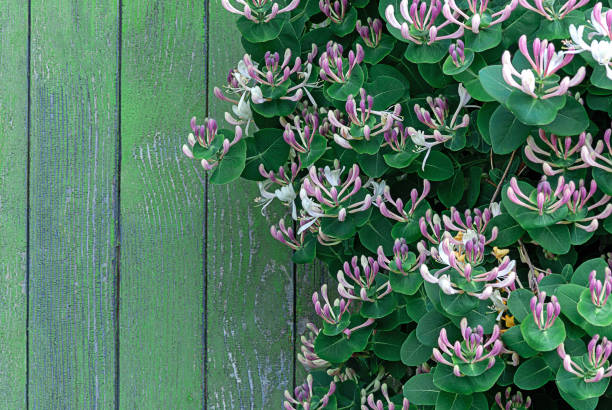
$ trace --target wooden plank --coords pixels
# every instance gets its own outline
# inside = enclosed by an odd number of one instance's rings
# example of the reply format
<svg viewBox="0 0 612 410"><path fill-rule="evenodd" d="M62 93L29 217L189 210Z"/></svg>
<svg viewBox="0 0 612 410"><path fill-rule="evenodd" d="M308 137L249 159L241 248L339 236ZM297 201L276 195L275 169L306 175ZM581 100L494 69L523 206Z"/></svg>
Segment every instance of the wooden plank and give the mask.
<svg viewBox="0 0 612 410"><path fill-rule="evenodd" d="M77 2L70 0L31 0L31 129L30 198L29 375L29 405L33 408L113 408L115 371L114 316L115 199L117 126L118 9L116 0Z"/></svg>
<svg viewBox="0 0 612 410"><path fill-rule="evenodd" d="M0 316L0 408L15 409L25 407L26 373L26 314L27 306L26 283L26 235L27 183L26 179L27 155L27 118L28 96L27 72L28 34L28 10L20 0L8 0L0 9L0 203L0 226L2 230L0 237Z"/></svg>
<svg viewBox="0 0 612 410"><path fill-rule="evenodd" d="M204 0L136 0L123 2L121 127L122 131L121 201L120 344L120 408L203 408L203 253L205 188L203 172L199 165L182 154L181 145L186 142L191 115L203 118L205 101L205 59Z"/></svg>
<svg viewBox="0 0 612 410"><path fill-rule="evenodd" d="M291 388L294 368L293 343L293 311L294 307L293 270L288 250L274 240L269 233L269 225L277 222L281 213L275 208L266 219L262 216L259 208L252 201L259 194L255 182L239 181L226 186L209 186L207 246L207 346L208 350L207 377L207 409L242 409L279 408L282 404L283 390ZM212 95L213 87L225 84L228 70L234 67L243 54L239 35L234 24L235 16L222 9L220 0L209 1L209 114L220 121L228 107Z"/></svg>
<svg viewBox="0 0 612 410"><path fill-rule="evenodd" d="M335 287L337 283L328 272L324 262L316 261L311 264L297 266L296 283L296 331L295 352L300 354L301 344L301 336L310 332L306 326L309 322L315 324L318 328L322 328L322 320L316 315L312 301L312 293L321 291L321 286L326 283L328 284L328 293L331 299L337 294ZM298 385L304 382L307 375L307 372L302 364L296 360L295 375L295 383Z"/></svg>

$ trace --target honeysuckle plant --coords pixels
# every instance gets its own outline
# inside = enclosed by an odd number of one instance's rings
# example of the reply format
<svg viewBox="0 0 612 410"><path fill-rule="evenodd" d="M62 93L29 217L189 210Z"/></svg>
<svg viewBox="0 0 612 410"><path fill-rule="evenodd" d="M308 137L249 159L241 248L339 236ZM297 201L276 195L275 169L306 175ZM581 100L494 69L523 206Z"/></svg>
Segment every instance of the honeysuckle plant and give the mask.
<svg viewBox="0 0 612 410"><path fill-rule="evenodd" d="M313 296L305 335L297 335L297 362L307 370L306 380L289 387L282 405L287 409L346 409L369 410L446 409L611 408L612 294L612 11L609 4L586 1L491 0L223 0L222 5L235 16L245 54L229 70L227 80L212 90L224 113L220 118L206 118L201 126L193 118L183 153L203 167L209 184L228 184L240 177L255 184L255 204L273 222L269 231L275 243L288 249L295 264L322 263L330 275L323 283L300 281L299 293Z"/></svg>

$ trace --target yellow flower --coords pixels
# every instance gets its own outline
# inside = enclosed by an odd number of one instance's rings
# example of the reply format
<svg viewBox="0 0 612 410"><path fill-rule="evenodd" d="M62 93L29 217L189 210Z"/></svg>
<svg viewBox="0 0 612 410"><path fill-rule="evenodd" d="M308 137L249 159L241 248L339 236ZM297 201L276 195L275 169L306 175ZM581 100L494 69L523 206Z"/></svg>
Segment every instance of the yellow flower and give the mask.
<svg viewBox="0 0 612 410"><path fill-rule="evenodd" d="M496 246L494 246L492 252L498 261L500 261L509 253L509 249L500 249Z"/></svg>

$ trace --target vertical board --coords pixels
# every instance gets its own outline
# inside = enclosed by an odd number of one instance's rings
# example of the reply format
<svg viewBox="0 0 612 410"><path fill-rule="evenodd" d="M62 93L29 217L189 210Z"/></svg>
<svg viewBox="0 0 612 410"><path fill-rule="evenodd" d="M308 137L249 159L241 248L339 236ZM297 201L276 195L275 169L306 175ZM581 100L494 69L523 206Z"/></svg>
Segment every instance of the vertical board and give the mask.
<svg viewBox="0 0 612 410"><path fill-rule="evenodd" d="M209 185L207 244L207 379L207 409L268 409L281 407L283 390L291 387L293 376L293 311L294 305L293 268L288 250L273 239L269 232L269 224L278 222L280 212L271 211L272 215L265 219L252 200L259 194L256 183L248 181L237 181L225 186ZM212 96L213 87L226 85L227 74L243 55L239 34L234 25L236 16L224 10L220 0L210 0L209 5L209 115L223 124L223 113L231 107Z"/></svg>
<svg viewBox="0 0 612 410"><path fill-rule="evenodd" d="M186 142L191 116L203 117L205 102L205 61L204 0L132 0L123 2L122 25L121 128L122 153L121 176L121 257L120 280L120 374L120 408L202 408L203 388L203 253L205 187L203 173L197 164L182 155L181 145Z"/></svg>
<svg viewBox="0 0 612 410"><path fill-rule="evenodd" d="M26 314L27 306L26 283L26 249L27 183L26 178L27 156L27 118L28 96L27 73L28 33L28 10L20 0L7 0L0 9L0 225L0 314L0 408L9 409L25 408L26 370Z"/></svg>
<svg viewBox="0 0 612 410"><path fill-rule="evenodd" d="M328 283L328 294L332 300L337 293L334 279L330 276L324 263L316 260L314 263L305 265L298 265L296 279L296 331L295 354L301 353L301 336L310 332L306 326L309 322L315 324L318 328L322 328L322 320L316 315L312 301L312 294L315 292L320 292L321 287L324 283ZM302 384L307 376L307 372L302 364L296 358L295 379L296 386Z"/></svg>
<svg viewBox="0 0 612 410"><path fill-rule="evenodd" d="M31 0L31 113L30 192L29 381L29 403L31 408L111 408L114 404L115 357L114 352L114 324L115 188L117 129L117 85L118 13L117 0L78 2L70 0Z"/></svg>

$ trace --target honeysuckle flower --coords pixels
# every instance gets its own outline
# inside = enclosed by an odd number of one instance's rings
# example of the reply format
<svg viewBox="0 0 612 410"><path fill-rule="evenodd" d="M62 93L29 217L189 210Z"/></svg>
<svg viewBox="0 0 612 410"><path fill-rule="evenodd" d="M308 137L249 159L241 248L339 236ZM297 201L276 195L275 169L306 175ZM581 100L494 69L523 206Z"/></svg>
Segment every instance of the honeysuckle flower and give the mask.
<svg viewBox="0 0 612 410"><path fill-rule="evenodd" d="M332 365L327 361L320 358L316 353L314 347L314 342L320 330L312 323L308 323L306 326L309 331L307 334L301 336L301 348L300 346L301 353L297 353L297 360L308 370L325 369L330 367Z"/></svg>
<svg viewBox="0 0 612 410"><path fill-rule="evenodd" d="M606 266L605 271L604 283L596 278L596 271L592 271L589 276L589 289L591 296L591 300L594 305L600 308L605 306L610 295L612 291L612 273L610 268Z"/></svg>
<svg viewBox="0 0 612 410"><path fill-rule="evenodd" d="M445 4L442 10L443 14L448 20L457 25L478 35L481 28L487 28L503 22L509 18L512 12L516 7L519 0L513 0L502 9L496 12L492 12L488 10L489 6L489 0L467 0L468 7L468 11L464 12L461 8L457 6L455 0L445 0Z"/></svg>
<svg viewBox="0 0 612 410"><path fill-rule="evenodd" d="M240 15L255 23L266 23L270 21L280 14L287 13L295 9L299 4L301 0L293 0L283 7L279 6L279 3L275 1L274 2L267 0L236 0L236 2L241 4L235 7L230 0L221 0L222 6L229 12Z"/></svg>
<svg viewBox="0 0 612 410"><path fill-rule="evenodd" d="M534 5L530 5L529 0L518 0L518 3L523 7L539 14L550 21L561 20L567 16L571 12L589 3L590 0L568 0L557 8L557 2L544 2L541 0L534 0Z"/></svg>
<svg viewBox="0 0 612 410"><path fill-rule="evenodd" d="M610 203L612 196L604 195L594 203L589 206L586 205L597 191L597 184L595 180L592 180L588 192L585 186L584 180L580 179L577 187L576 187L567 203L568 209L573 215L571 219L575 226L586 231L591 232L595 231L598 227L598 220L602 220L608 217L612 212L612 203ZM605 208L598 213L590 214L591 211L597 212L596 209L605 205ZM569 182L573 189L575 185L573 181Z"/></svg>
<svg viewBox="0 0 612 410"><path fill-rule="evenodd" d="M560 69L568 64L573 58L573 54L568 52L556 52L554 45L546 40L535 39L532 44L533 58L529 54L526 35L522 35L518 42L519 50L530 64L531 69L525 69L519 72L513 67L511 53L507 50L502 54L502 75L507 84L535 98L546 99L566 94L569 88L581 84L587 71L581 66L573 77L566 76L557 84L551 86L550 80L546 81Z"/></svg>
<svg viewBox="0 0 612 410"><path fill-rule="evenodd" d="M508 288L512 288L516 279L515 262L506 256L499 265L491 270L480 273L473 273L473 265L465 261L467 249L453 241L449 235L440 243L438 249L432 248L429 252L435 261L445 266L433 274L431 274L429 268L424 264L420 266L420 273L424 280L430 283L437 284L445 294L451 295L465 293L452 279L451 275L445 273L452 267L466 282L484 282L484 289L480 292L467 292L468 295L476 297L482 300L490 299L495 289ZM476 260L475 265L483 261ZM476 255L479 250L472 250ZM473 255L469 258L476 259Z"/></svg>
<svg viewBox="0 0 612 410"><path fill-rule="evenodd" d="M465 236L469 236L484 235L488 225L493 216L493 215L490 209L485 207L484 212L477 208L470 210L469 209L465 210L462 217L461 213L454 207L450 207L450 216L443 215L442 219L444 224L445 229L455 232L458 240L466 240ZM490 237L485 240L484 244L487 245L496 239L498 234L498 227L492 227Z"/></svg>
<svg viewBox="0 0 612 410"><path fill-rule="evenodd" d="M382 198L387 187L386 181L384 180L377 181L372 178L370 178L364 185L365 188L371 188L372 190L373 205L378 206L376 202L379 197Z"/></svg>
<svg viewBox="0 0 612 410"><path fill-rule="evenodd" d="M607 129L602 140L598 140L594 148L592 145L592 141L588 141L581 149L581 159L589 166L599 168L609 173L612 173L612 148L610 140L611 140L612 129ZM607 149L607 153L604 153L604 144Z"/></svg>
<svg viewBox="0 0 612 410"><path fill-rule="evenodd" d="M382 215L388 218L401 222L411 222L417 208L425 199L429 193L431 188L431 184L426 178L423 182L423 189L420 195L415 187L410 192L411 207L407 212L404 208L404 203L402 199L398 197L395 201L391 196L389 186L385 187L383 195L376 198L376 203ZM386 203L393 204L396 212L393 212L388 209Z"/></svg>
<svg viewBox="0 0 612 410"><path fill-rule="evenodd" d="M559 176L556 189L554 191L544 175L537 187L537 194L533 199L522 192L515 177L511 179L510 184L507 190L507 196L513 203L533 211L537 211L540 215L553 213L567 203L573 193L574 189L572 184L565 184L565 180L563 176Z"/></svg>
<svg viewBox="0 0 612 410"><path fill-rule="evenodd" d="M594 60L599 64L604 66L606 70L606 76L612 80L612 10L608 10L602 14L602 2L595 5L591 13L590 25L587 37L590 44L584 40L585 25L578 26L570 25L570 34L572 41L570 45L575 53L585 52L586 51L590 52Z"/></svg>
<svg viewBox="0 0 612 410"><path fill-rule="evenodd" d="M373 302L377 299L380 299L389 294L392 290L388 279L381 284L376 279L380 271L380 267L377 261L371 257L361 256L361 258L354 256L350 262L345 262L342 269L337 272L338 286L338 292L340 296L349 300L355 300Z"/></svg>
<svg viewBox="0 0 612 410"><path fill-rule="evenodd" d="M528 395L524 401L521 391L517 391L515 394L511 395L512 389L508 386L504 392L505 404L502 401L502 393L498 392L495 396L495 401L499 408L503 410L520 409L527 409L531 407L532 401Z"/></svg>
<svg viewBox="0 0 612 410"><path fill-rule="evenodd" d="M442 4L440 0L430 0L428 8L426 0L402 0L400 3L400 13L403 21L400 23L396 17L395 10L393 5L388 5L385 11L385 16L389 24L396 29L400 30L402 38L419 45L424 44L430 45L436 41L448 39L460 38L463 34L464 30L463 26L459 26L457 30L447 35L438 36L438 32L452 22L446 18L439 24L435 23L442 10Z"/></svg>
<svg viewBox="0 0 612 410"><path fill-rule="evenodd" d="M347 82L356 66L362 62L364 57L364 52L363 48L360 44L356 44L355 51L350 50L348 56L348 65L344 65L342 56L344 49L341 45L332 41L329 41L326 46L326 50L319 58L319 65L321 68L319 75L322 80L331 83L343 83Z"/></svg>
<svg viewBox="0 0 612 410"><path fill-rule="evenodd" d="M223 158L229 151L229 149L241 140L243 135L242 129L236 125L234 138L231 140L228 138L224 138L221 143L215 140L217 136L218 127L215 119L205 119L205 125L197 125L195 116L190 122L193 132L188 135L188 143L183 145L182 149L184 154L190 158L194 158L193 150L196 143L205 149L218 148L217 152L207 159L201 159L201 164L204 169L209 171L216 167Z"/></svg>
<svg viewBox="0 0 612 410"><path fill-rule="evenodd" d="M330 19L332 23L337 24L341 24L344 20L346 14L349 8L348 0L319 0L319 8L326 17Z"/></svg>
<svg viewBox="0 0 612 410"><path fill-rule="evenodd" d="M530 307L533 317L535 323L540 330L545 330L550 328L554 323L561 311L561 307L555 295L550 298L550 302L544 303L546 296L546 292L540 292L537 296L533 296L530 301Z"/></svg>
<svg viewBox="0 0 612 410"><path fill-rule="evenodd" d="M591 135L583 131L576 139L569 136L561 139L554 134L547 136L544 130L539 129L538 135L540 144L537 143L533 136L529 135L527 139L527 144L524 149L525 155L531 162L542 165L543 172L548 176L553 176L568 171L572 171L590 166L583 162L580 156L581 149L586 143L590 143L592 139Z"/></svg>
<svg viewBox="0 0 612 410"><path fill-rule="evenodd" d="M382 20L377 18L373 19L368 17L366 21L367 26L362 24L361 20L357 20L356 26L356 30L360 36L363 41L368 47L373 48L377 47L382 37L383 29L383 25Z"/></svg>
<svg viewBox="0 0 612 410"><path fill-rule="evenodd" d="M266 207L276 199L291 209L291 215L294 220L297 220L297 209L295 203L297 196L294 189L293 183L299 171L300 167L299 163L291 162L290 176L286 173L284 167L280 166L277 173L270 171L266 171L264 165L260 163L259 170L260 174L266 179L257 183L260 191L260 197L256 198L255 202L262 206L262 215ZM268 190L274 185L279 186L272 191Z"/></svg>
<svg viewBox="0 0 612 410"><path fill-rule="evenodd" d="M414 105L414 109L417 119L423 124L433 131L433 135L429 135L412 127L407 127L407 132L418 151L427 151L422 164L422 169L425 168L426 162L432 147L452 139L457 131L462 128L466 128L469 124L469 114L464 114L460 122L457 121L459 113L467 104L471 97L461 82L458 87L459 103L453 115L449 118L450 111L447 98L441 95L437 98L427 97L426 101L429 107L429 110L417 104Z"/></svg>
<svg viewBox="0 0 612 410"><path fill-rule="evenodd" d="M393 248L393 259L389 259L385 254L382 245L377 249L378 263L382 268L390 272L405 275L407 275L418 270L420 266L425 262L426 254L420 252L418 258L413 261L412 259L416 257L409 249L405 239L403 237L395 240Z"/></svg>
<svg viewBox="0 0 612 410"><path fill-rule="evenodd" d="M336 389L336 385L334 381L330 382L329 389L323 396L315 406L311 406L311 402L314 394L313 387L313 376L309 374L305 383L295 388L293 395L286 389L284 395L286 401L283 403L285 410L295 410L299 409L310 410L315 410L324 409L327 405L331 396L332 396Z"/></svg>
<svg viewBox="0 0 612 410"><path fill-rule="evenodd" d="M298 153L306 153L310 151L312 141L319 127L319 118L317 113L308 113L305 117L295 116L292 124L289 122L285 122L283 136L285 142Z"/></svg>
<svg viewBox="0 0 612 410"><path fill-rule="evenodd" d="M302 65L301 58L297 56L292 67L290 65L292 54L290 49L286 49L282 61L278 52L272 53L267 51L264 57L265 70L260 70L257 65L251 59L250 55L244 54L243 61L250 79L254 81L257 85L256 91L261 92L261 86L272 87L279 87L289 80L293 74L300 72ZM304 92L302 88L305 83L288 87L285 95L278 98L281 99L296 101L302 98ZM255 100L252 100L256 103L270 101L270 98L264 98L263 94Z"/></svg>
<svg viewBox="0 0 612 410"><path fill-rule="evenodd" d="M465 47L463 41L457 40L456 44L454 43L449 46L449 53L453 62L456 67L461 67L465 62Z"/></svg>
<svg viewBox="0 0 612 410"><path fill-rule="evenodd" d="M336 298L331 304L328 296L326 283L321 288L321 296L323 300L323 306L320 301L318 292L314 292L312 296L312 301L315 308L315 313L325 321L331 325L336 325L340 323L344 314L345 314L349 307L351 300L349 299L348 301L343 298Z"/></svg>
<svg viewBox="0 0 612 410"><path fill-rule="evenodd" d="M595 383L605 378L612 377L612 366L608 360L612 351L612 342L605 337L598 344L600 336L596 333L592 338L588 345L588 351L586 360L582 360L582 366L574 361L570 355L565 352L563 343L557 347L557 352L563 361L563 366L566 371L577 376L587 383Z"/></svg>
<svg viewBox="0 0 612 410"><path fill-rule="evenodd" d="M434 244L438 244L441 242L443 233L442 228L442 220L438 214L434 214L432 210L428 209L426 212L425 216L419 219L419 226L421 233L430 243ZM431 235L429 232L431 229Z"/></svg>
<svg viewBox="0 0 612 410"><path fill-rule="evenodd" d="M485 338L483 326L479 325L474 328L468 327L467 319L463 318L460 323L461 333L463 341L456 340L452 345L448 339L446 329L442 328L439 335L437 348L433 348L433 354L434 360L443 365L451 366L455 376L460 377L466 376L461 371L461 364L472 364L487 361L487 369L490 369L495 363L498 356L506 351L500 338L501 333L498 325L494 326L492 334L487 338Z"/></svg>
<svg viewBox="0 0 612 410"><path fill-rule="evenodd" d="M492 217L495 217L501 214L500 203L498 202L492 202L489 207L490 212Z"/></svg>
<svg viewBox="0 0 612 410"><path fill-rule="evenodd" d="M352 197L359 192L362 187L362 182L359 176L360 171L358 166L354 164L347 174L346 178L343 183L340 177L345 168L338 168L332 169L328 166L317 170L316 166L311 166L308 175L303 182L300 191L300 198L302 202L302 208L313 218L312 222L317 219L323 217L329 217L338 218L339 221L344 221L347 215L367 210L372 204L372 196L367 193L364 199L345 206L345 203ZM311 225L307 224L300 228L300 231L305 229ZM323 212L323 206L329 209Z"/></svg>
<svg viewBox="0 0 612 410"><path fill-rule="evenodd" d="M373 392L367 396L367 402L368 406L361 404L361 410L409 410L409 403L408 399L404 398L403 399L401 407L397 406L391 400L388 392L388 388L386 383L381 384L381 391L386 403L381 400L375 400Z"/></svg>
<svg viewBox="0 0 612 410"><path fill-rule="evenodd" d="M278 223L278 229L274 224L270 228L270 233L274 239L296 251L304 246L304 229L296 235L292 227L287 227L283 218ZM300 224L304 224L304 221L300 221Z"/></svg>
<svg viewBox="0 0 612 410"><path fill-rule="evenodd" d="M329 122L338 132L333 134L334 141L344 148L352 149L351 141L368 140L384 134L391 129L395 122L400 120L401 108L401 104L395 104L392 111L383 111L373 110L373 98L366 94L366 90L362 88L359 92L360 96L360 101L358 105L354 96L349 95L345 104L346 117L347 121L342 122L338 115L338 110L330 110L327 117Z"/></svg>

